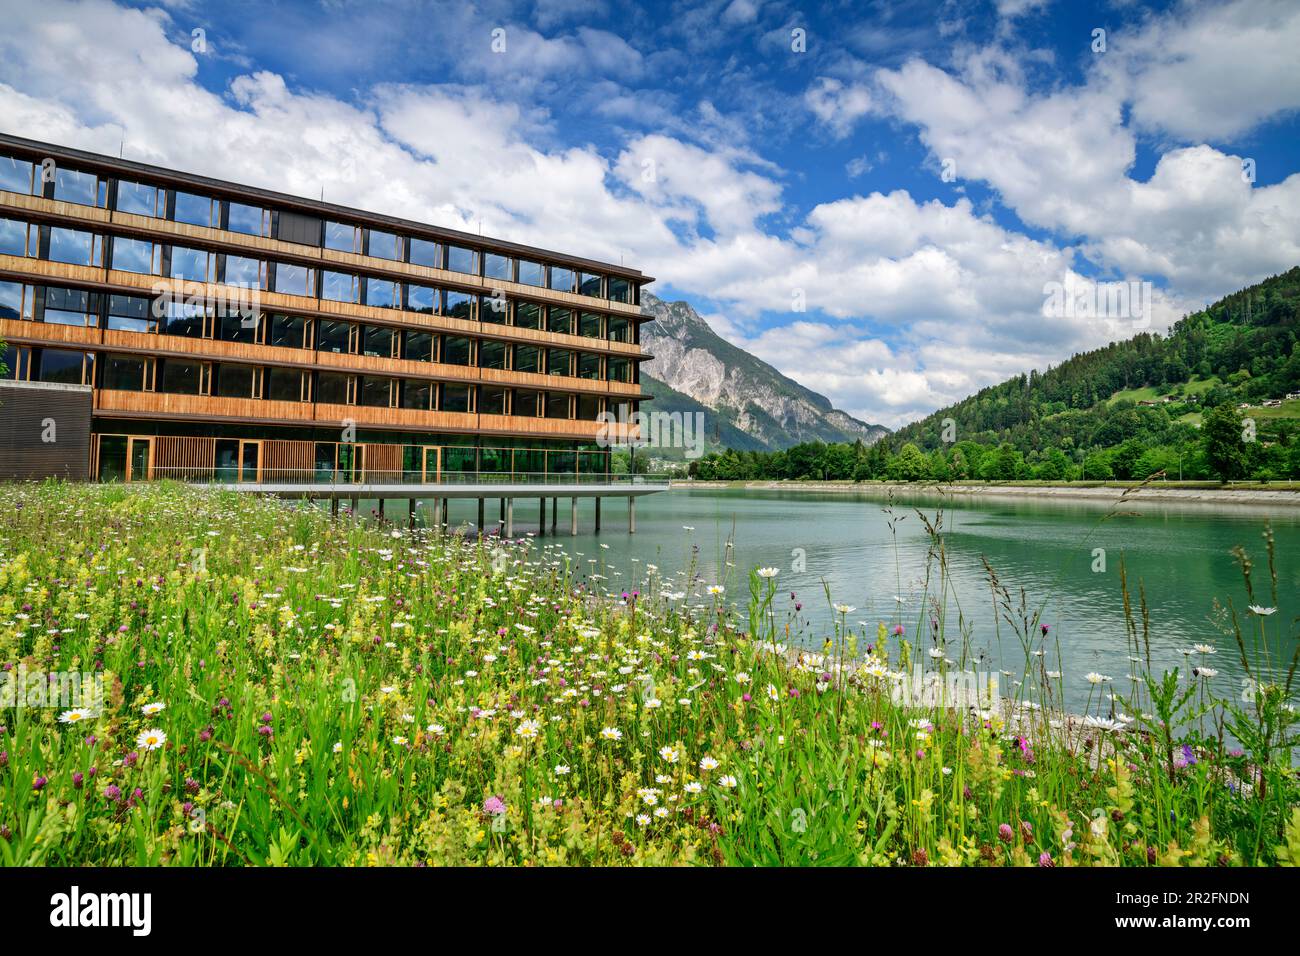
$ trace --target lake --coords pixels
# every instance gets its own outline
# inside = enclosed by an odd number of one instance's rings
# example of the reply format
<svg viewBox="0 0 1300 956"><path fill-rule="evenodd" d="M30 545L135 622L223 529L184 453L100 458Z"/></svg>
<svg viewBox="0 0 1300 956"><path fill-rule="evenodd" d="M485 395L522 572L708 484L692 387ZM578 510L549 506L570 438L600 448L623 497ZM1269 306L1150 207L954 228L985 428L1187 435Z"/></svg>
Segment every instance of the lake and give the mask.
<svg viewBox="0 0 1300 956"><path fill-rule="evenodd" d="M1112 676L1117 693L1127 692L1132 668L1126 641L1120 579L1121 559L1125 563L1136 616L1139 583L1144 587L1149 610L1151 655L1155 667L1203 665L1218 671L1212 682L1219 693L1237 695L1244 679L1235 641L1211 620L1216 597L1223 606L1231 598L1249 635L1257 634L1260 619L1246 611L1247 604L1272 605L1262 530L1271 524L1276 540L1279 611L1265 622L1273 636L1296 614L1295 597L1300 594L1300 510L1266 506L1129 501L1123 515L1106 518L1111 502L973 498L946 501L928 493L895 498L891 506L880 494L675 489L637 499L637 534L628 536L626 499L606 499L601 533L593 534L593 503L580 504L578 537L569 537L569 501L560 500L557 533L538 538L538 544L565 549L584 572L603 572L603 585L619 590L645 585L646 564L657 565L662 590L686 590L680 574L695 561L699 587L720 582L743 615L748 599L747 572L754 566L778 567L777 621L783 623L797 601L803 606L792 632L793 642L819 648L838 617L825 597L857 609L846 616L850 626L874 636L877 622L903 625L909 638L929 630L932 611L923 605L929 536L914 509L922 509L932 521L941 507L950 581L946 617L948 655L958 656L958 608L969 630L969 648L986 656L982 669L1024 673L1021 643L1004 622L997 636L984 558L1017 600L1023 587L1031 610L1042 607L1041 621L1049 626L1046 667L1063 671L1065 704L1081 711L1094 688L1082 678L1090 671ZM537 533L538 502L521 498L515 506L515 534ZM1244 545L1254 562L1255 602L1247 599L1240 570L1230 551ZM475 520L473 501L452 501L451 525ZM1267 644L1274 659L1289 660L1296 639L1271 638ZM1189 653L1194 644L1213 645L1216 655ZM727 539L734 539L733 567L727 568ZM489 522L496 517L495 502L488 502ZM1095 554L1104 549L1105 570Z"/></svg>

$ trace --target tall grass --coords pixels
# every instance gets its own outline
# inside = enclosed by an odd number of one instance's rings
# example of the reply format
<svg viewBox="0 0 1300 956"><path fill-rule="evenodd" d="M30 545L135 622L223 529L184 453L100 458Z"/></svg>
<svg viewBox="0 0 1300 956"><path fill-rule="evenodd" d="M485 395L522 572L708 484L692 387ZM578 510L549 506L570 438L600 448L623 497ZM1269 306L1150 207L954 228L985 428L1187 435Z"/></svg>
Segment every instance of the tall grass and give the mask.
<svg viewBox="0 0 1300 956"><path fill-rule="evenodd" d="M5 706L0 712L0 858L5 864L204 865L702 864L707 865L1268 865L1300 862L1292 682L1297 664L1262 658L1270 627L1284 627L1277 594L1269 539L1270 597L1260 597L1249 557L1241 556L1249 612L1228 603L1223 622L1255 682L1251 700L1218 700L1195 674L1155 674L1141 661L1144 603L1123 590L1136 669L1127 697L1106 687L1083 716L1062 714L1059 656L1031 601L988 568L990 612L1018 643L1022 677L1014 691L982 702L946 694L903 700L899 690L988 665L970 642L972 609L960 608L948 577L942 515L923 516L931 542L924 615L913 625L852 626L842 605L817 654L788 646L792 620L776 609L777 577L750 573L746 626L690 565L681 578L661 579L656 568L610 593L604 558L588 572L557 548L377 527L287 504L169 486L134 489L52 485L9 487L0 526L0 662L10 674L79 671L101 675L105 694L88 706ZM1103 691L1126 712L1102 711Z"/></svg>

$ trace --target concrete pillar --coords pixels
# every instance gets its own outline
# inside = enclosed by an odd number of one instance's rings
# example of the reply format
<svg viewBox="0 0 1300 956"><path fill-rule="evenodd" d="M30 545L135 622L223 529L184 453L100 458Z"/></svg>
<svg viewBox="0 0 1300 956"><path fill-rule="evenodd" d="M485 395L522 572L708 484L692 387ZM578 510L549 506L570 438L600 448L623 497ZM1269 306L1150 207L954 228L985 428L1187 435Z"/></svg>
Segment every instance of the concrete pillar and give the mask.
<svg viewBox="0 0 1300 956"><path fill-rule="evenodd" d="M500 501L500 514L499 518L500 522L504 522L506 517L506 499L503 497Z"/></svg>
<svg viewBox="0 0 1300 956"><path fill-rule="evenodd" d="M578 497L571 498L570 531L571 536L576 536L578 532Z"/></svg>
<svg viewBox="0 0 1300 956"><path fill-rule="evenodd" d="M553 532L557 526L558 520L558 497L552 498L551 519L551 526Z"/></svg>
<svg viewBox="0 0 1300 956"><path fill-rule="evenodd" d="M441 501L440 524L445 527L448 523L449 515L449 498L445 497Z"/></svg>
<svg viewBox="0 0 1300 956"><path fill-rule="evenodd" d="M417 499L408 499L408 527L414 528L416 515L417 503Z"/></svg>
<svg viewBox="0 0 1300 956"><path fill-rule="evenodd" d="M544 497L539 499L539 535L545 535L546 529L546 500Z"/></svg>
<svg viewBox="0 0 1300 956"><path fill-rule="evenodd" d="M594 528L595 532L600 532L601 516L601 505L602 499L598 494L594 499Z"/></svg>
<svg viewBox="0 0 1300 956"><path fill-rule="evenodd" d="M355 496L351 500L351 510L354 517L358 514L360 505L360 498Z"/></svg>
<svg viewBox="0 0 1300 956"><path fill-rule="evenodd" d="M339 513L339 500L337 496L330 498L330 509L331 517L337 518Z"/></svg>
<svg viewBox="0 0 1300 956"><path fill-rule="evenodd" d="M480 497L477 502L477 530L480 535L484 534L485 507L485 499Z"/></svg>
<svg viewBox="0 0 1300 956"><path fill-rule="evenodd" d="M505 538L513 538L513 498L503 499L505 506Z"/></svg>
<svg viewBox="0 0 1300 956"><path fill-rule="evenodd" d="M635 504L635 497L629 495L629 509L628 516L629 526L628 530L629 534L634 534L636 531Z"/></svg>

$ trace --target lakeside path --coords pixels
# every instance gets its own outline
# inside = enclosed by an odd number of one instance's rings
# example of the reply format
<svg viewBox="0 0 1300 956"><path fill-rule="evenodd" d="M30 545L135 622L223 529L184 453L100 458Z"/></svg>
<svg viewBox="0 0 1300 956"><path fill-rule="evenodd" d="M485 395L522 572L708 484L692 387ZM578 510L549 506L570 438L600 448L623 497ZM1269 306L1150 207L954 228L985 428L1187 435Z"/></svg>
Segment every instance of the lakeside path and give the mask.
<svg viewBox="0 0 1300 956"><path fill-rule="evenodd" d="M712 490L740 490L819 493L851 493L884 497L890 493L979 497L1025 497L1053 499L1119 501L1129 489L1131 501L1163 501L1300 506L1300 484L1271 488L1206 485L1198 487L1170 487L1156 481L1139 488L1137 483L1128 484L1052 485L1009 484L849 482L835 481L703 481L675 480L671 482L672 489Z"/></svg>

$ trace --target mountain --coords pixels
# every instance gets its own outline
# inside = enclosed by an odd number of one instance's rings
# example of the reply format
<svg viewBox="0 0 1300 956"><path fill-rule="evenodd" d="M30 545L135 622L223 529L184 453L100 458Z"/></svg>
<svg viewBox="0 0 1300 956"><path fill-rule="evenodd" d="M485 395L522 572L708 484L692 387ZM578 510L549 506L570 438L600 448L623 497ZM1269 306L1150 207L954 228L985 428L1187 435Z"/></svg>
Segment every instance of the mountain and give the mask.
<svg viewBox="0 0 1300 956"><path fill-rule="evenodd" d="M686 301L666 302L643 290L642 311L656 320L642 326L642 347L655 357L641 365L642 389L655 397L646 410L668 412L705 412L708 446L758 451L783 449L808 441L874 443L889 432L884 427L863 422L833 407L828 399L781 374L777 369L719 337Z"/></svg>

